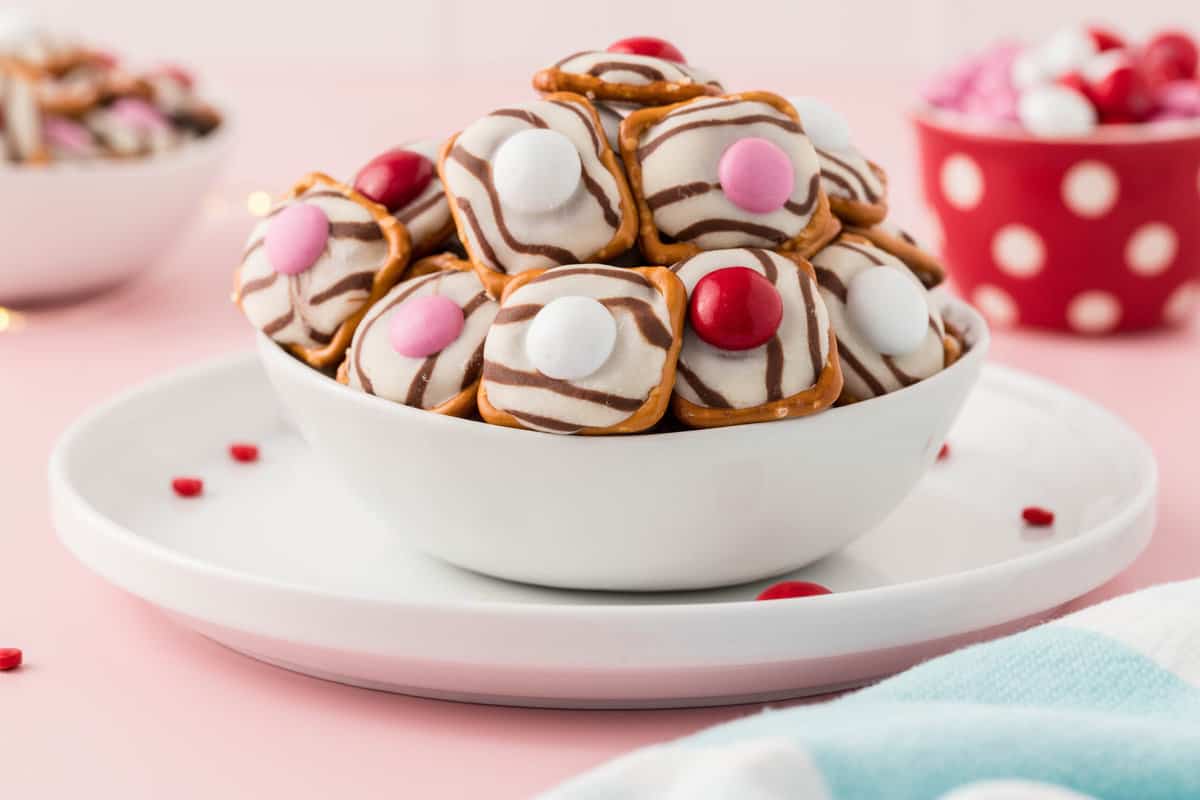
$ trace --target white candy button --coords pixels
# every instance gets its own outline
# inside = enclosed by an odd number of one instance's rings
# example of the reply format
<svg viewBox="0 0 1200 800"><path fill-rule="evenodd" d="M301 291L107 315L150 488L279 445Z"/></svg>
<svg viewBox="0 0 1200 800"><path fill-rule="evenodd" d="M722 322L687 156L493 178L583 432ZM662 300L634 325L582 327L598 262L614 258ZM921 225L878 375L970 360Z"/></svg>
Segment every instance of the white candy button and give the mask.
<svg viewBox="0 0 1200 800"><path fill-rule="evenodd" d="M557 209L569 200L581 183L582 166L578 152L570 140L559 132L547 129L531 129L517 133L504 142L495 154L492 164L493 182L503 205L521 212L542 213Z"/></svg>
<svg viewBox="0 0 1200 800"><path fill-rule="evenodd" d="M1074 89L1057 85L1046 85L1029 89L1021 95L1018 105L1018 116L1025 129L1034 135L1046 137L1087 136L1094 130L1098 122L1096 110L1084 95Z"/></svg>
<svg viewBox="0 0 1200 800"><path fill-rule="evenodd" d="M537 370L548 377L565 380L578 380L593 374L609 359L615 345L617 330L616 321L608 309L595 299L581 296L566 296L555 299L542 308L531 322L526 340L526 352Z"/></svg>
<svg viewBox="0 0 1200 800"><path fill-rule="evenodd" d="M815 147L826 150L843 151L852 149L853 145L849 124L841 114L823 102L815 98L806 96L787 98L799 115L804 130Z"/></svg>
<svg viewBox="0 0 1200 800"><path fill-rule="evenodd" d="M1085 29L1078 27L1071 27L1060 30L1051 36L1040 48L1040 59L1053 79L1080 68L1097 53L1097 48L1094 40Z"/></svg>
<svg viewBox="0 0 1200 800"><path fill-rule="evenodd" d="M929 314L923 289L896 269L888 267L871 267L860 272L850 281L846 306L850 322L864 337L870 346L883 355L900 356L913 352L922 344L928 331Z"/></svg>

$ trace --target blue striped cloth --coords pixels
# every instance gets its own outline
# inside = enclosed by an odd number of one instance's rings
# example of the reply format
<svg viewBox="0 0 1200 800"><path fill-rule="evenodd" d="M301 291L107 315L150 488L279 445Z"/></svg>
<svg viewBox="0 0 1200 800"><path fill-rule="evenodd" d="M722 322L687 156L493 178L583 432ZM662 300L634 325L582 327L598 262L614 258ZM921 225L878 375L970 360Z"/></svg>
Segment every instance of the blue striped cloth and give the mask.
<svg viewBox="0 0 1200 800"><path fill-rule="evenodd" d="M885 682L825 704L767 711L673 742L639 750L574 779L545 795L546 800L851 800L874 798L901 800L1061 800L1084 798L1147 800L1200 800L1200 580L1160 586L1115 599L1008 638L968 648L926 663Z"/></svg>

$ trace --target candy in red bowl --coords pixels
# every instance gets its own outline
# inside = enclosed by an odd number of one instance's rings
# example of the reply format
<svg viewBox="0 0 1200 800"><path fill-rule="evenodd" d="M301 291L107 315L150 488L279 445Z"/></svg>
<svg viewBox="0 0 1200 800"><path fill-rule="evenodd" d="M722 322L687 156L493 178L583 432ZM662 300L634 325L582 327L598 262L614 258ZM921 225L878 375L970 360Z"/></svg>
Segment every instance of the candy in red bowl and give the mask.
<svg viewBox="0 0 1200 800"><path fill-rule="evenodd" d="M1186 42L1177 34L1159 36L1140 49L1084 30L1064 31L1031 48L1007 44L940 76L925 93L926 105L915 114L924 194L942 229L942 252L961 291L996 324L1017 324L1094 335L1153 328L1184 322L1200 297L1200 78Z"/></svg>

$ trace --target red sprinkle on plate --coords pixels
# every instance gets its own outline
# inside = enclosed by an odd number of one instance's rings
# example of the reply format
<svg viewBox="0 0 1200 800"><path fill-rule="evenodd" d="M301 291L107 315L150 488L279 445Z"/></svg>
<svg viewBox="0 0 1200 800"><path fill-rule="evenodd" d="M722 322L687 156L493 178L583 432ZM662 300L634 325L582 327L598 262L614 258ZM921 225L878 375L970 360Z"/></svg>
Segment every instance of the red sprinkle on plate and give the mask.
<svg viewBox="0 0 1200 800"><path fill-rule="evenodd" d="M0 671L7 671L16 669L21 666L23 659L23 654L21 650L16 648L0 648Z"/></svg>
<svg viewBox="0 0 1200 800"><path fill-rule="evenodd" d="M937 458L938 461L943 461L947 459L950 455L950 447L948 443L943 443L938 453Z"/></svg>
<svg viewBox="0 0 1200 800"><path fill-rule="evenodd" d="M259 450L256 445L247 443L235 443L230 445L229 450L230 454L234 460L245 463L249 463L257 461L259 457Z"/></svg>
<svg viewBox="0 0 1200 800"><path fill-rule="evenodd" d="M1039 507L1032 506L1024 508L1022 512L1022 517L1028 525L1038 527L1044 527L1052 525L1055 520L1055 516L1052 511Z"/></svg>
<svg viewBox="0 0 1200 800"><path fill-rule="evenodd" d="M191 498L201 495L203 491L204 485L201 479L193 477L178 477L171 480L171 485L174 492L180 497Z"/></svg>
<svg viewBox="0 0 1200 800"><path fill-rule="evenodd" d="M784 581L775 584L762 591L755 600L771 600L797 598L828 594L832 594L831 590L819 584L805 581Z"/></svg>

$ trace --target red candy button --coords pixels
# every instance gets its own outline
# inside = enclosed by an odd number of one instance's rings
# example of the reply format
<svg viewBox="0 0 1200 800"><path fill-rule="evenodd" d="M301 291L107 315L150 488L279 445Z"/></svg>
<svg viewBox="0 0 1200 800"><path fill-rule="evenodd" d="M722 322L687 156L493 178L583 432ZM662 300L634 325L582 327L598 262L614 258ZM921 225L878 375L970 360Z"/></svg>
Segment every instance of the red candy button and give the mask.
<svg viewBox="0 0 1200 800"><path fill-rule="evenodd" d="M771 600L795 598L831 594L831 590L819 584L805 581L785 581L774 584L763 591L755 598L759 600Z"/></svg>
<svg viewBox="0 0 1200 800"><path fill-rule="evenodd" d="M175 64L166 64L159 67L159 72L163 75L173 80L189 91L194 88L194 78L189 71Z"/></svg>
<svg viewBox="0 0 1200 800"><path fill-rule="evenodd" d="M1086 28L1087 35L1092 39L1097 52L1125 49L1127 45L1123 38L1118 34L1108 29L1097 26L1090 26Z"/></svg>
<svg viewBox="0 0 1200 800"><path fill-rule="evenodd" d="M432 161L417 152L401 149L393 149L379 155L362 168L355 179L354 188L370 199L383 205L392 213L404 207L424 191L433 178L435 170Z"/></svg>
<svg viewBox="0 0 1200 800"><path fill-rule="evenodd" d="M662 39L654 37L631 37L615 42L607 48L607 52L649 56L684 64L686 60L682 53L672 44Z"/></svg>
<svg viewBox="0 0 1200 800"><path fill-rule="evenodd" d="M229 446L229 451L232 458L239 462L248 463L257 461L259 457L259 450L256 445L245 443L235 443Z"/></svg>
<svg viewBox="0 0 1200 800"><path fill-rule="evenodd" d="M23 654L21 650L16 648L0 648L0 671L6 671L15 669L21 666L23 659Z"/></svg>
<svg viewBox="0 0 1200 800"><path fill-rule="evenodd" d="M741 266L720 269L709 273L699 280L691 294L689 315L692 328L703 341L717 348L733 351L747 350L764 344L774 336L782 320L783 309L781 297L773 284L756 271Z"/></svg>
<svg viewBox="0 0 1200 800"><path fill-rule="evenodd" d="M1171 81L1196 77L1200 54L1195 43L1191 37L1181 32L1173 31L1164 31L1151 39L1146 45L1142 53L1141 66L1147 78L1155 85Z"/></svg>
<svg viewBox="0 0 1200 800"><path fill-rule="evenodd" d="M1053 512L1043 508L1030 506L1022 510L1022 517L1027 524L1036 527L1043 527L1052 525L1055 520L1055 516Z"/></svg>
<svg viewBox="0 0 1200 800"><path fill-rule="evenodd" d="M948 443L943 443L938 453L937 458L938 461L943 461L949 458L950 454L950 447Z"/></svg>
<svg viewBox="0 0 1200 800"><path fill-rule="evenodd" d="M1082 75L1087 84L1085 94L1097 108L1102 122L1142 121L1153 111L1154 103L1149 86L1132 58L1124 52L1113 51L1098 57L1085 66Z"/></svg>
<svg viewBox="0 0 1200 800"><path fill-rule="evenodd" d="M190 498L198 496L203 493L203 482L201 479L192 477L177 477L172 480L171 485L174 492L181 497Z"/></svg>

